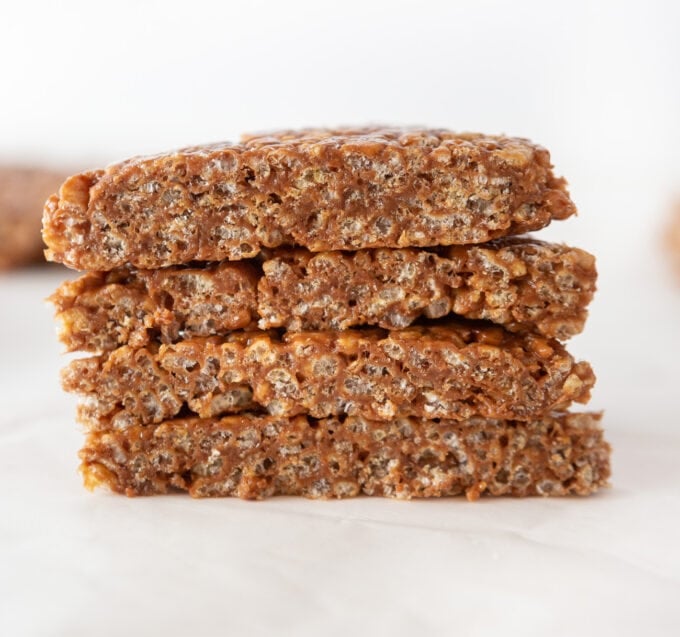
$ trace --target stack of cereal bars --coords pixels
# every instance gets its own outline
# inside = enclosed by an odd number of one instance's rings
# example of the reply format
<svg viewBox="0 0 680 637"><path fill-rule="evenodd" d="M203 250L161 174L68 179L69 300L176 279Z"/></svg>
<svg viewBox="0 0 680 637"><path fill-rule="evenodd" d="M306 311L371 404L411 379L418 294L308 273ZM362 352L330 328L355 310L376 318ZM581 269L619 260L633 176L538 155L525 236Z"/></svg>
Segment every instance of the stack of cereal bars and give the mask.
<svg viewBox="0 0 680 637"><path fill-rule="evenodd" d="M45 206L44 233L48 258L88 273L61 286L53 297L67 350L93 354L70 362L63 374L64 388L81 396L77 419L88 429L80 465L87 487L103 485L131 496L186 490L192 495L258 498L280 494L325 498L369 494L402 498L444 496L590 494L608 482L609 446L603 439L599 414L569 412L571 403L586 403L595 379L589 364L575 361L560 342L581 331L597 277L593 257L582 250L518 235L575 213L563 180L553 175L548 152L526 140L433 130L367 128L363 129L288 131L127 161L69 178Z"/></svg>

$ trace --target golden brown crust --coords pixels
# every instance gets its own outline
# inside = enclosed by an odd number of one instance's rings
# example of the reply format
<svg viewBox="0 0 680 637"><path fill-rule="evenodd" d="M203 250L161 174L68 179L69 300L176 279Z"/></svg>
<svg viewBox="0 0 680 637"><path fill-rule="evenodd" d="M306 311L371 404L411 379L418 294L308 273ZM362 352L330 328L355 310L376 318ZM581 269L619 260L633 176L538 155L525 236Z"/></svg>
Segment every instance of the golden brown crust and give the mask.
<svg viewBox="0 0 680 637"><path fill-rule="evenodd" d="M215 144L152 157L137 158L100 170L73 176L46 204L43 220L43 237L48 246L47 257L78 269L109 270L128 264L141 268L153 268L195 261L238 260L255 256L262 248L296 244L314 251L388 247L413 247L478 243L543 227L553 219L563 219L575 213L564 182L553 175L548 151L526 140L433 130L379 129L304 131L245 138L241 145Z"/></svg>
<svg viewBox="0 0 680 637"><path fill-rule="evenodd" d="M361 493L401 498L449 496L465 493L471 501L482 495L587 495L608 484L610 446L604 441L597 414L553 413L530 422L502 421L477 418L464 421L431 421L405 418L384 422L372 422L360 417L333 418L316 421L303 416L291 418L245 415L214 419L177 419L154 426L90 433L80 454L85 485L91 488L103 486L128 496L164 493L174 490L187 490L193 497L230 496L252 499L278 495L301 495L313 498L350 497Z"/></svg>
<svg viewBox="0 0 680 637"><path fill-rule="evenodd" d="M532 335L514 335L497 327L451 323L444 326L411 328L389 332L376 329L359 331L286 333L283 337L264 332L234 332L225 338L191 339L174 344L135 349L124 346L107 355L73 361L63 372L64 389L86 397L80 408L80 420L92 428L124 427L164 421L187 410L204 418L261 408L278 417L306 413L318 418L348 413L382 421L402 416L461 419L477 416L530 420L547 411L567 407L572 401L586 402L595 379L588 363L576 363L559 342Z"/></svg>
<svg viewBox="0 0 680 637"><path fill-rule="evenodd" d="M40 230L41 213L45 200L59 185L65 178L64 174L40 168L9 166L0 166L0 270L45 260L42 253L43 246Z"/></svg>
<svg viewBox="0 0 680 637"><path fill-rule="evenodd" d="M303 249L272 251L262 263L224 262L197 268L171 267L154 271L121 269L106 273L90 273L73 282L64 283L51 298L62 326L60 337L69 351L105 352L123 345L142 347L157 339L164 344L195 336L224 335L228 330L258 326L263 329L283 327L290 331L340 329L372 324L387 329L405 328L421 317L439 318L453 313L466 318L489 320L517 332L533 331L563 340L581 331L595 287L596 274L594 258L582 250L526 238L504 239L479 246L456 246L433 252L416 249L378 249L347 253L335 252L312 253Z"/></svg>

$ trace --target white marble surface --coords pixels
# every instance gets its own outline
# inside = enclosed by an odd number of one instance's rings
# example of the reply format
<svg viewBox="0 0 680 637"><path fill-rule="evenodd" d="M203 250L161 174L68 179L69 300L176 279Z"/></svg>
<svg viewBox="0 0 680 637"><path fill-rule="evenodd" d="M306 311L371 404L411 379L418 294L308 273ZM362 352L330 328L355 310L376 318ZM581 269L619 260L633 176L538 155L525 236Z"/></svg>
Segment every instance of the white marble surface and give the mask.
<svg viewBox="0 0 680 637"><path fill-rule="evenodd" d="M434 634L449 635L677 635L680 624L680 444L677 310L680 294L660 272L654 285L632 287L623 264L602 277L610 282L595 304L588 332L572 343L581 355L589 352L601 379L592 407L606 409L605 425L615 450L613 487L590 499L484 499L471 505L462 499L408 502L364 498L338 502L316 502L286 497L258 503L233 500L196 501L184 496L134 499L84 491L75 469L81 434L73 423L73 399L62 394L58 385L59 354L50 310L42 301L69 272L56 268L0 276L0 380L4 407L0 416L0 480L2 487L0 526L0 635L272 635ZM641 322L648 301L657 303L655 323L635 332L635 342L625 345L618 339ZM627 297L630 308L621 321L620 307ZM651 258L649 268L662 267Z"/></svg>

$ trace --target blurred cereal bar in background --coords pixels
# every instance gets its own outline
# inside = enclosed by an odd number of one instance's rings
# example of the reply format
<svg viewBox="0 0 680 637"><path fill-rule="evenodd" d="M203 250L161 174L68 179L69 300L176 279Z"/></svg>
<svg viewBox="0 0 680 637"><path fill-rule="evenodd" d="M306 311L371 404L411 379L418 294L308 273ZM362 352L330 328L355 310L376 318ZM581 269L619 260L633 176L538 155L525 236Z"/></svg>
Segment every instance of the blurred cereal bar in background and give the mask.
<svg viewBox="0 0 680 637"><path fill-rule="evenodd" d="M664 237L669 254L675 268L676 274L680 277L680 199L673 208L667 231Z"/></svg>
<svg viewBox="0 0 680 637"><path fill-rule="evenodd" d="M43 244L41 236L41 217L45 201L59 186L65 178L65 174L45 168L8 165L0 165L0 271L37 262L43 261Z"/></svg>

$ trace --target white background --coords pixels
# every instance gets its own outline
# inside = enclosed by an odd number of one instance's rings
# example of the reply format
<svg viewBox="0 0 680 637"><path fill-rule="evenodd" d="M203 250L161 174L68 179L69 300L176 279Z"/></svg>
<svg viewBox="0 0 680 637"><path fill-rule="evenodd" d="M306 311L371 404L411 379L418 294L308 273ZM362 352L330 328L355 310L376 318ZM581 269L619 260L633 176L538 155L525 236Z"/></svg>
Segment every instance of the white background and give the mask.
<svg viewBox="0 0 680 637"><path fill-rule="evenodd" d="M36 161L76 169L189 144L235 138L242 132L285 127L368 123L415 124L527 136L549 148L558 173L567 176L580 216L542 231L541 236L582 246L598 256L600 287L585 333L571 342L570 351L591 361L599 376L591 407L607 411L604 423L615 448L613 489L591 500L397 503L369 500L325 504L283 499L258 504L226 501L197 502L181 497L135 500L83 493L73 469L80 436L73 423L73 401L59 392L57 370L61 364L49 310L41 302L68 273L58 269L17 273L0 277L0 635L216 634L355 634L362 626L376 635L463 634L680 634L680 471L680 292L660 247L664 224L680 191L680 2L425 2L246 2L235 2L1 2L0 7L0 160Z"/></svg>

